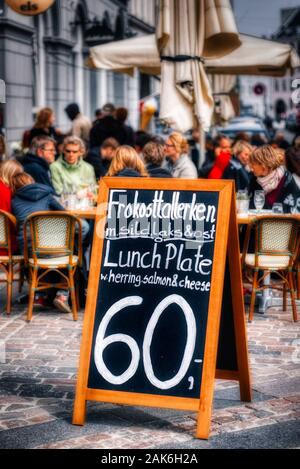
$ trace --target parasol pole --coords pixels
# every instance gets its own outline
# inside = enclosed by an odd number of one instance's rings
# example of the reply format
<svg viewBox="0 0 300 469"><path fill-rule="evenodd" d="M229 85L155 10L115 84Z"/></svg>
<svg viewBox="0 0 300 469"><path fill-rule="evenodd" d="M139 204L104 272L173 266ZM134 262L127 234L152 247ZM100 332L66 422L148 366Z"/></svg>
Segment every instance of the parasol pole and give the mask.
<svg viewBox="0 0 300 469"><path fill-rule="evenodd" d="M200 148L198 162L198 169L200 169L205 159L205 141L206 139L205 132L201 126L201 124L199 124L199 142Z"/></svg>

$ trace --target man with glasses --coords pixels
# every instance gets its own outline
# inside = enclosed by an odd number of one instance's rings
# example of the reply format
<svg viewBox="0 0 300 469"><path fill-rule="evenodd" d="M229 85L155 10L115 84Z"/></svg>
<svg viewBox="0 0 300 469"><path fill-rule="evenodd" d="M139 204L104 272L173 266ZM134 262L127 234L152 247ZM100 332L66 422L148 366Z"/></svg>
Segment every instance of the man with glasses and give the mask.
<svg viewBox="0 0 300 469"><path fill-rule="evenodd" d="M50 166L55 160L56 150L55 146L55 142L52 138L44 136L38 136L33 139L30 146L29 151L25 156L22 163L24 168L24 171L32 176L36 183L40 183L49 186L53 189L52 180L51 182Z"/></svg>
<svg viewBox="0 0 300 469"><path fill-rule="evenodd" d="M88 196L88 187L96 184L95 172L93 167L83 159L85 152L85 144L81 138L74 136L69 136L64 139L63 143L62 154L55 162L51 164L51 172L53 185L55 190L58 195L65 194L76 194L78 199ZM81 218L83 247L84 259L88 253L88 248L91 241L91 237L93 229L87 220ZM85 262L82 268L83 282L79 281L80 287L80 292L86 288L87 280L86 266ZM64 293L56 298L55 305L62 309L67 300Z"/></svg>
<svg viewBox="0 0 300 469"><path fill-rule="evenodd" d="M69 136L64 139L63 146L63 153L51 166L51 172L53 185L57 194L60 195L64 192L71 193L77 193L91 185L95 185L96 181L94 169L89 163L85 162L83 158L85 154L85 144L79 137L73 136Z"/></svg>

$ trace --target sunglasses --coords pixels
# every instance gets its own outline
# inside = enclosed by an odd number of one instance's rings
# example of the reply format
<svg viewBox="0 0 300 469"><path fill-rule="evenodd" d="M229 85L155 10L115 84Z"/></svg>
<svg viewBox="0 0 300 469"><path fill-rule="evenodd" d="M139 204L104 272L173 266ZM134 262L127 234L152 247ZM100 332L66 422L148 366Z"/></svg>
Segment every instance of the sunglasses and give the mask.
<svg viewBox="0 0 300 469"><path fill-rule="evenodd" d="M65 149L64 152L69 153L80 153L80 150L73 150Z"/></svg>

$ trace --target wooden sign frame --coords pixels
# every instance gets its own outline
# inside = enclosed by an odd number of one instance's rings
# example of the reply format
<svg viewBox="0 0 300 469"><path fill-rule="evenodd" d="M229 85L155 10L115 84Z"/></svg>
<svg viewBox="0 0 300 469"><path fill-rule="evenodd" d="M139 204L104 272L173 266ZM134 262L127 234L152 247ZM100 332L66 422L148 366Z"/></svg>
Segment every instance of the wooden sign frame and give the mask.
<svg viewBox="0 0 300 469"><path fill-rule="evenodd" d="M91 260L87 299L84 318L83 331L73 416L73 424L82 426L85 422L87 401L96 401L130 405L137 405L185 410L198 412L196 437L205 439L209 437L215 378L239 381L241 401L251 401L250 375L249 370L245 319L238 233L236 215L234 181L212 180L180 180L148 178L105 178L101 180L100 185ZM201 386L199 399L118 391L89 389L88 380L92 342L104 241L104 235L108 197L110 189L119 189L164 190L218 192L219 196L217 215L217 219L208 313ZM238 371L229 371L216 369L221 314L226 260L228 258L229 263L230 279L232 295L235 340Z"/></svg>

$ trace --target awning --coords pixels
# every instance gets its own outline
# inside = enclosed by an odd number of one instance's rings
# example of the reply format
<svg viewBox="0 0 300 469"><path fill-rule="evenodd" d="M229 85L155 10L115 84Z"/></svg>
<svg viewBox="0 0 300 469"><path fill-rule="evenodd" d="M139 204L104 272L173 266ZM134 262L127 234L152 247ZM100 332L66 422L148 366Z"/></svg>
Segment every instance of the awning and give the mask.
<svg viewBox="0 0 300 469"><path fill-rule="evenodd" d="M296 51L291 45L263 39L248 35L240 34L241 46L234 51L221 58L205 59L205 66L207 73L218 74L251 75L276 76L284 76L287 70L300 67L300 59ZM133 75L135 67L143 73L154 75L159 75L161 67L158 53L156 45L155 35L146 35L93 47L90 50L90 55L87 64L92 67L115 71Z"/></svg>

